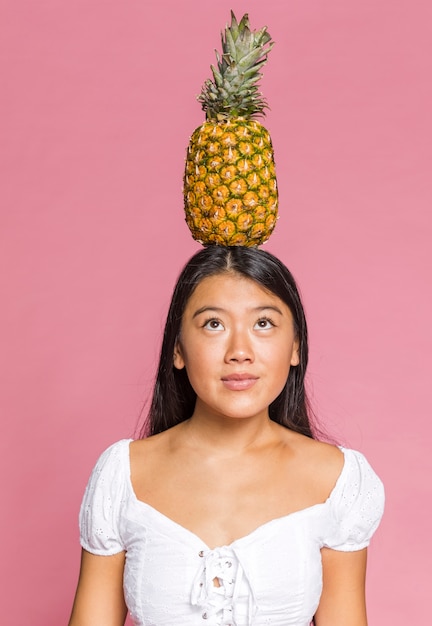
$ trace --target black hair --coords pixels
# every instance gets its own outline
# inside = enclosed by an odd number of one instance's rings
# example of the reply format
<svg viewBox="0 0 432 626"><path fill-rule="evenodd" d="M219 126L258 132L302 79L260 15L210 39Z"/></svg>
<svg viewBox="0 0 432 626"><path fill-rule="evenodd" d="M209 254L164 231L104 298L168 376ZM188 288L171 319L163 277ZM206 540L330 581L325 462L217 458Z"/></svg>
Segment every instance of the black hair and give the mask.
<svg viewBox="0 0 432 626"><path fill-rule="evenodd" d="M298 348L299 364L291 367L285 386L279 395L271 404L269 408L270 419L292 430L314 438L305 386L305 376L308 359L308 337L306 320L299 292L292 274L281 261L271 254L261 249L238 246L233 247L209 246L195 254L183 268L174 290L166 322L158 368L150 410L141 433L142 437L159 433L191 417L195 407L196 395L190 383L185 369L176 369L173 364L174 350L179 337L183 314L189 299L200 282L208 277L225 273L233 273L252 280L281 299L289 308L292 314Z"/></svg>

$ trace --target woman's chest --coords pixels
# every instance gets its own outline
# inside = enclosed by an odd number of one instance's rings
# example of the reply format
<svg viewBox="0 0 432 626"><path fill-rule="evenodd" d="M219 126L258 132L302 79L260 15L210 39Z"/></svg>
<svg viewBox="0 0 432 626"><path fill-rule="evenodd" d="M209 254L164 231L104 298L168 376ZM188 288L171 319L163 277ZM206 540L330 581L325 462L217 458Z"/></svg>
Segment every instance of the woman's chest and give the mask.
<svg viewBox="0 0 432 626"><path fill-rule="evenodd" d="M129 509L123 522L122 533L126 548L125 591L128 604L132 612L144 614L149 621L136 622L140 624L165 624L161 617L169 606L170 615L190 615L190 624L201 623L205 613L212 618L205 624L264 624L269 615L275 620L267 623L288 625L306 623L315 610L321 593L321 568L319 528L320 507L269 522L229 545L211 549L202 539L147 505L136 506ZM229 621L229 611L237 611L236 620Z"/></svg>
<svg viewBox="0 0 432 626"><path fill-rule="evenodd" d="M198 470L196 465L189 469L186 465L175 472L169 470L149 473L153 476L152 481L137 481L134 485L134 491L139 501L145 503L202 539L210 546L228 545L272 520L303 510L325 500L326 493L320 493L311 482L297 474L278 470L276 465L269 462L268 466L247 467L228 464L218 467L201 466Z"/></svg>

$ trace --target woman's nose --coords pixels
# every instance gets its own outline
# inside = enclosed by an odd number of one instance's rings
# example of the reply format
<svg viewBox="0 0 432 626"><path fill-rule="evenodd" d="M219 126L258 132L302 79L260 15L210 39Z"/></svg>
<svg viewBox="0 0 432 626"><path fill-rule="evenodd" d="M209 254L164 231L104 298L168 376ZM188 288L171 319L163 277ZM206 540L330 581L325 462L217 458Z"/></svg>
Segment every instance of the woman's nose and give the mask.
<svg viewBox="0 0 432 626"><path fill-rule="evenodd" d="M237 362L241 363L247 361L253 362L254 358L253 350L250 339L246 332L238 331L233 331L230 335L225 358L226 362Z"/></svg>

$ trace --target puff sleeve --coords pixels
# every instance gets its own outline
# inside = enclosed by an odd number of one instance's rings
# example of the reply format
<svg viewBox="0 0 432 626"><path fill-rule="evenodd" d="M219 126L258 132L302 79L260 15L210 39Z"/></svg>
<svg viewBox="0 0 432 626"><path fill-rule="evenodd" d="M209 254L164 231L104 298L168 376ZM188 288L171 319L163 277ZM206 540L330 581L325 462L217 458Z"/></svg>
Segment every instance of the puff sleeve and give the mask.
<svg viewBox="0 0 432 626"><path fill-rule="evenodd" d="M353 450L344 449L345 463L340 479L330 497L330 504L333 523L331 532L324 542L324 546L341 551L353 551L362 549L368 546L371 538L380 523L383 514L385 497L383 484L366 459L361 453Z"/></svg>
<svg viewBox="0 0 432 626"><path fill-rule="evenodd" d="M82 547L93 554L109 556L124 551L121 535L121 522L120 513L125 499L127 472L126 465L128 461L129 447L130 440L123 440L114 444L101 454L90 476L81 505L79 517L80 535L80 542Z"/></svg>

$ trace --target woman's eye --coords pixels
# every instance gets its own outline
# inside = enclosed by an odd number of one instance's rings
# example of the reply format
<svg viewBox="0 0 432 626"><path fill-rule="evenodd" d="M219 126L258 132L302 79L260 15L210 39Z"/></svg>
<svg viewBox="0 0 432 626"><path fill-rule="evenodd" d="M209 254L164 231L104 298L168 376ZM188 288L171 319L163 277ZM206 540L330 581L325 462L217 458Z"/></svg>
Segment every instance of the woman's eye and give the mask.
<svg viewBox="0 0 432 626"><path fill-rule="evenodd" d="M210 330L219 330L223 328L222 323L218 320L213 318L208 320L204 323L203 327Z"/></svg>
<svg viewBox="0 0 432 626"><path fill-rule="evenodd" d="M274 324L270 319L266 318L262 318L257 321L255 326L260 330L265 329L265 330L274 327Z"/></svg>

